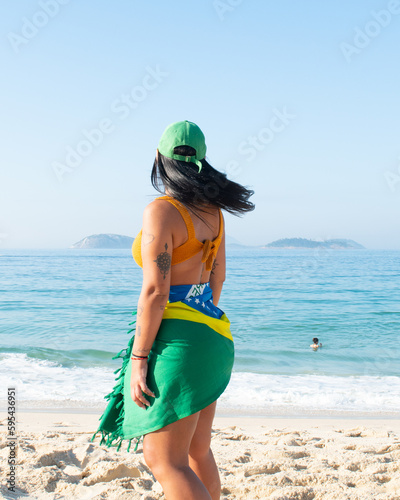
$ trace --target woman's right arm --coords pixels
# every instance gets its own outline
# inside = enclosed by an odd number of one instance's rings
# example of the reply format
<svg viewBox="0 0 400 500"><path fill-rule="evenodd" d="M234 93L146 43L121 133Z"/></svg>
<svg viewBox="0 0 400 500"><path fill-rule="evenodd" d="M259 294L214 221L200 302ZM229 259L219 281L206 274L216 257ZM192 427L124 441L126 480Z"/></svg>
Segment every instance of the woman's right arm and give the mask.
<svg viewBox="0 0 400 500"><path fill-rule="evenodd" d="M144 210L142 234L142 245L141 249L143 269L143 281L142 288L138 303L136 329L132 351L132 355L143 356L148 356L161 323L164 309L169 297L171 261L173 244L172 235L168 214L168 207L165 211L165 205L159 202L153 202ZM132 361L131 382L131 396L134 402L143 409L150 404L144 396L143 393L153 397L154 395L149 389L146 382L147 372L147 359L136 359Z"/></svg>

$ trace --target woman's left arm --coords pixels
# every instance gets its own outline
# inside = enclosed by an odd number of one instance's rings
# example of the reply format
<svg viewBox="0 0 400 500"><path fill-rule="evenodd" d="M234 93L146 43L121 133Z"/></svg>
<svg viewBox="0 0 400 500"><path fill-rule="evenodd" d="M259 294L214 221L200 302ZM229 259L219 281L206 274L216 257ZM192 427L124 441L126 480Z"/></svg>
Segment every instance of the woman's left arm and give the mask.
<svg viewBox="0 0 400 500"><path fill-rule="evenodd" d="M226 267L225 244L225 230L224 228L220 246L217 253L216 257L213 263L212 269L209 280L210 286L212 290L213 296L213 303L217 306L219 301L223 285L226 275Z"/></svg>
<svg viewBox="0 0 400 500"><path fill-rule="evenodd" d="M148 205L144 211L142 233L142 245L141 249L143 268L143 283L141 293L138 301L136 331L132 351L132 355L143 356L148 356L160 326L164 310L169 296L172 250L173 246L172 229L168 220L168 208L161 201L155 201ZM149 390L146 383L147 369L147 360L136 359L132 362L131 385L131 396L135 403L144 408L150 404L142 393L155 397L153 393Z"/></svg>

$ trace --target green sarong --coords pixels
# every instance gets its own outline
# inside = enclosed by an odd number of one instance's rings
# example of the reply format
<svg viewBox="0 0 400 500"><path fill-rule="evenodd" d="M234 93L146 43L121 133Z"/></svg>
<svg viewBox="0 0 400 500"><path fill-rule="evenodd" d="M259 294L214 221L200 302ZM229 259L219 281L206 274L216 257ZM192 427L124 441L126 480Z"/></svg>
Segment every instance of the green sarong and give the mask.
<svg viewBox="0 0 400 500"><path fill-rule="evenodd" d="M102 433L101 444L120 447L124 439L129 440L128 452L133 438L138 441L141 436L160 429L169 424L200 411L215 401L222 394L229 382L234 361L234 346L230 330L230 322L224 313L212 303L212 292L208 284L186 285L171 287L169 301L166 307L161 324L148 359L147 385L154 394L155 398L145 395L151 405L145 409L141 408L134 403L130 394L131 362L130 358L134 336L130 340L126 349L118 354L123 360L114 390L105 397L109 402L104 413L100 418L99 428L93 436L92 442L98 431Z"/></svg>

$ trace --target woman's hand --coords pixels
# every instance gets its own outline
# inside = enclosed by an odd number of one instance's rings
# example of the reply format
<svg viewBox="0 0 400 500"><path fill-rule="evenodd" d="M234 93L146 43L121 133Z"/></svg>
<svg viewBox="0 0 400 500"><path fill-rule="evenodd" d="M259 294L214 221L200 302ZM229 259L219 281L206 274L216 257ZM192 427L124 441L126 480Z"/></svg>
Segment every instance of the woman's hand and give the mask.
<svg viewBox="0 0 400 500"><path fill-rule="evenodd" d="M131 361L132 366L131 375L130 385L131 393L132 400L140 407L144 409L151 404L149 402L144 396L143 393L147 394L148 396L155 397L155 394L148 388L146 383L147 371L147 359L143 360L136 359Z"/></svg>

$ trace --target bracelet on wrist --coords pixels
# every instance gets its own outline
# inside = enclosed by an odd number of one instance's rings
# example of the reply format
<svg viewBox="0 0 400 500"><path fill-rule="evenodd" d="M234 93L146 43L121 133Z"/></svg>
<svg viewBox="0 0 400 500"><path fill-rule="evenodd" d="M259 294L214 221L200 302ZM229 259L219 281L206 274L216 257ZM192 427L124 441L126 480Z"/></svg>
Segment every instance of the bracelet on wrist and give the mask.
<svg viewBox="0 0 400 500"><path fill-rule="evenodd" d="M148 356L140 356L133 354L131 356L132 361L133 360L139 360L148 359Z"/></svg>

